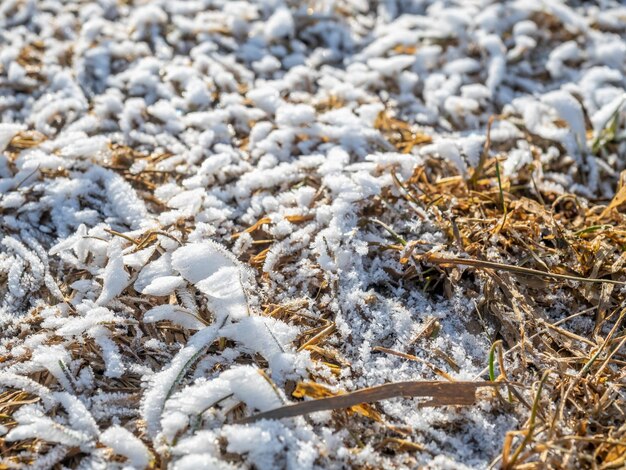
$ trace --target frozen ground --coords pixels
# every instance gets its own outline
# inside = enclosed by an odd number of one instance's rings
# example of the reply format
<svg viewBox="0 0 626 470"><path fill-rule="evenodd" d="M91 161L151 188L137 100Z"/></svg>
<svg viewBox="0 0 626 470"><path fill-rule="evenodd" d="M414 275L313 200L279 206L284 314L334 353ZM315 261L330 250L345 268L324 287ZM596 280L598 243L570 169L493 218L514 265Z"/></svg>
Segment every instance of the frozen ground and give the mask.
<svg viewBox="0 0 626 470"><path fill-rule="evenodd" d="M315 382L340 392L401 380L441 380L440 369L456 380L481 379L497 329L476 320L483 291L448 281L442 289L426 289L422 264L407 264L384 246L396 243L384 225L417 244L417 251L462 255L436 222L447 212L403 198L395 178L406 182L422 164L449 164L464 178L471 177L484 149L488 117L502 114L491 129L491 142L508 148L500 155L503 178L531 169L535 190L556 195L571 191L584 199L611 198L624 161L624 143L596 150L607 123L620 123L624 112L626 8L616 2L360 0L260 1L195 0L116 1L6 0L0 1L0 318L2 330L0 380L7 403L2 411L2 465L106 467L251 468L485 468L501 453L505 432L524 426L524 408L483 397L472 407L417 408L415 398L380 401L375 417L336 412L240 426L234 420L299 400L292 395L298 382ZM546 316L558 320L568 303L555 296ZM485 252L496 261L508 261L489 248L495 239L485 238ZM379 347L414 355L424 362L374 350ZM408 146L395 126L410 128Z"/></svg>

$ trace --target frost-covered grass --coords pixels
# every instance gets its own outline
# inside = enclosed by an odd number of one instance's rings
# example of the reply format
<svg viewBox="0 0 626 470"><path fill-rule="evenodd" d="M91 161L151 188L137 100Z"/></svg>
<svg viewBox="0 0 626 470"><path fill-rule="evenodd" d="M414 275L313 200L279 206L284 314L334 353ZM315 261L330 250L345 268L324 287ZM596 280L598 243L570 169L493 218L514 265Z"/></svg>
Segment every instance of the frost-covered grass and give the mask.
<svg viewBox="0 0 626 470"><path fill-rule="evenodd" d="M69 468L479 468L494 467L617 468L626 460L624 270L626 179L626 8L618 2L384 0L116 1L2 0L0 8L0 467ZM461 407L400 397L275 420L250 418L304 400L321 399L396 382L506 381L510 385L479 390L472 406L468 395L457 397Z"/></svg>

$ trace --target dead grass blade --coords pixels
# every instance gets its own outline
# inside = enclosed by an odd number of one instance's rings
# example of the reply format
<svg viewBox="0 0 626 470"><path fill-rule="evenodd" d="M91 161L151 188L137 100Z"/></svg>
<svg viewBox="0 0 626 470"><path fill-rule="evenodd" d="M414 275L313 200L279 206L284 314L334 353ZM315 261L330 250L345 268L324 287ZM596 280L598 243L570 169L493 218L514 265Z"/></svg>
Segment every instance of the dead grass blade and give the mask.
<svg viewBox="0 0 626 470"><path fill-rule="evenodd" d="M279 419L303 415L315 412L348 408L365 403L370 403L391 398L404 397L421 397L426 398L430 397L429 401L424 402L421 406L466 406L474 404L476 390L482 387L502 387L506 382L453 382L431 381L406 381L386 384L359 390L341 395L313 400L290 405L265 412L237 421L236 424L247 424L263 419Z"/></svg>
<svg viewBox="0 0 626 470"><path fill-rule="evenodd" d="M494 122L500 116L490 116L487 124L486 137L485 143L478 164L471 177L468 183L468 187L475 187L477 181L481 178L484 168L486 162L488 157L491 145L491 128Z"/></svg>
<svg viewBox="0 0 626 470"><path fill-rule="evenodd" d="M503 456L502 463L502 468L505 469L514 468L515 464L519 458L523 450L532 439L534 430L535 430L536 418L539 408L542 389L548 377L552 373L551 369L544 372L544 373L538 385L529 420L528 428L524 438L511 457L510 461Z"/></svg>
<svg viewBox="0 0 626 470"><path fill-rule="evenodd" d="M375 447L379 450L382 450L386 448L392 449L393 451L400 452L428 452L427 448L423 445L398 438L394 438L390 437L386 438Z"/></svg>
<svg viewBox="0 0 626 470"><path fill-rule="evenodd" d="M298 398L302 398L307 397L317 399L332 397L344 394L346 392L340 391L336 392L321 384L313 382L299 382L292 394L293 397ZM382 422L382 416L371 405L365 404L359 404L348 408L351 412L359 414L379 422Z"/></svg>
<svg viewBox="0 0 626 470"><path fill-rule="evenodd" d="M381 111L374 123L374 127L379 130L385 139L398 150L403 153L410 153L414 147L424 144L432 142L432 137L420 131L412 126L408 123L399 119L390 116L387 111Z"/></svg>
<svg viewBox="0 0 626 470"><path fill-rule="evenodd" d="M592 283L605 283L625 286L626 282L609 279L587 278L577 276L562 274L546 272L534 269L481 260L452 257L442 257L430 254L423 255L424 261L440 265L452 264L469 266L479 268L484 268L512 272L517 274L537 276L565 280Z"/></svg>
<svg viewBox="0 0 626 470"><path fill-rule="evenodd" d="M507 218L507 207L504 195L501 175L499 163L497 159L495 161L496 175L498 184L499 192L500 203L502 207L503 214L502 218L502 222L499 228L499 232L503 229Z"/></svg>
<svg viewBox="0 0 626 470"><path fill-rule="evenodd" d="M328 325L323 328L320 332L316 334L297 349L297 351L301 351L310 347L316 345L324 338L328 336L334 332L336 328L336 324L333 322L329 322Z"/></svg>
<svg viewBox="0 0 626 470"><path fill-rule="evenodd" d="M626 172L622 172L620 176L620 187L611 201L608 206L604 209L600 215L600 219L604 218L613 210L617 208L626 202L626 184L623 184L624 180L626 180Z"/></svg>
<svg viewBox="0 0 626 470"><path fill-rule="evenodd" d="M269 224L273 222L269 217L265 217L260 219L251 226L241 232L233 234L231 237L233 239L240 237L244 233L248 233L250 234L261 228L265 224ZM312 220L313 216L309 215L289 215L285 216L285 220L291 223L299 223L306 222Z"/></svg>

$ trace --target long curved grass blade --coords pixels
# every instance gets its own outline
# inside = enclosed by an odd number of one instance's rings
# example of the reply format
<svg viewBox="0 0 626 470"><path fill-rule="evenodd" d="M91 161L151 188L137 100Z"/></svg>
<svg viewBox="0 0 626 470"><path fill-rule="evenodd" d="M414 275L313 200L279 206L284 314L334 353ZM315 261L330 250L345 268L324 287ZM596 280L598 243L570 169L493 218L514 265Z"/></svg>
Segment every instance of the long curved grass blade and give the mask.
<svg viewBox="0 0 626 470"><path fill-rule="evenodd" d="M397 397L428 397L432 399L422 404L425 406L474 405L476 389L483 387L501 387L507 382L492 382L488 381L474 382L413 381L386 384L359 390L341 395L313 400L290 405L265 412L237 421L236 424L245 424L255 422L262 419L280 419L308 414L313 412L347 408L364 403L369 403Z"/></svg>
<svg viewBox="0 0 626 470"><path fill-rule="evenodd" d="M423 257L424 261L440 265L452 264L469 266L479 268L483 268L507 271L519 274L536 276L590 283L605 283L619 285L626 285L626 282L609 279L587 278L577 276L547 272L534 269L500 263L474 259L450 257L443 257L430 254L425 254Z"/></svg>

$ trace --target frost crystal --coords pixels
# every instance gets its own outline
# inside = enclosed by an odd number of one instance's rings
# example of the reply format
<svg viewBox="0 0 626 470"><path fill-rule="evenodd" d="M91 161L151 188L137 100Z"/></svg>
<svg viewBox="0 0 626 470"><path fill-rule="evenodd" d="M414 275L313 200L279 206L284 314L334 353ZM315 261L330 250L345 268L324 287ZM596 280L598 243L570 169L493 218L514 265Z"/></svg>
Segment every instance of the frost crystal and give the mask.
<svg viewBox="0 0 626 470"><path fill-rule="evenodd" d="M417 251L445 254L448 236L461 245L468 235L454 231L456 197L426 205L407 193L415 182L426 182L432 190L469 180L487 156L505 178L525 175L517 212L537 191L551 192L554 217L544 225L560 224L561 211L578 210L590 200L609 201L626 164L626 26L626 8L618 2L390 0L283 1L120 1L2 0L0 4L0 393L4 397L0 435L6 442L0 468L29 462L33 468L277 468L486 468L497 458L505 432L523 424L519 405L505 411L490 400L469 408L418 409L414 401L397 398L375 406L380 422L351 411L240 425L236 420L320 394L354 390L393 381L438 380L439 368L458 381L479 376L499 328L475 319L488 285L476 277L471 288L432 280L436 270L411 257ZM486 244L487 258L500 262L501 233L495 229L471 244ZM494 166L482 167L492 205L501 206ZM547 300L561 313L569 308L565 297L552 293ZM602 260L604 243L617 244L609 235L587 257ZM320 387L307 395L301 390L312 380ZM462 277L465 268L453 268L448 278ZM451 224L450 234L437 227L439 220ZM415 338L436 323L438 332ZM597 298L581 288L580 295L596 303ZM621 261L613 266L608 276L622 271ZM362 429L363 443L351 430Z"/></svg>

